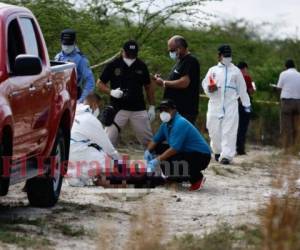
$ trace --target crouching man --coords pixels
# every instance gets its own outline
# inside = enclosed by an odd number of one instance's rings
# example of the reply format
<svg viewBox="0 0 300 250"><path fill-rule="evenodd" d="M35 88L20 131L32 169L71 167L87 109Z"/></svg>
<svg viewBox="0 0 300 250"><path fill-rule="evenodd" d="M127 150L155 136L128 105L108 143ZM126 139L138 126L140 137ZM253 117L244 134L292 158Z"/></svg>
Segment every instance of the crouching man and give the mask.
<svg viewBox="0 0 300 250"><path fill-rule="evenodd" d="M97 113L97 98L92 98L91 93L83 104L78 104L76 108L75 118L71 132L71 140L69 161L69 165L66 180L70 186L84 186L92 184L92 180L111 167L112 161L120 159L120 157L116 149L114 148L105 132L101 123L96 117Z"/></svg>
<svg viewBox="0 0 300 250"><path fill-rule="evenodd" d="M172 100L166 99L161 102L159 107L162 124L153 139L149 144L147 149L144 154L144 157L147 162L147 167L153 172L160 166L164 175L169 176L170 172L174 175L186 172L187 167L189 179L191 184L190 191L200 190L203 186L205 179L201 171L206 169L211 159L211 151L206 141L197 129L177 112L175 104ZM184 163L178 170L179 173L175 173L175 169L179 162ZM167 171L166 165L170 166L170 171ZM165 140L168 144L162 144Z"/></svg>

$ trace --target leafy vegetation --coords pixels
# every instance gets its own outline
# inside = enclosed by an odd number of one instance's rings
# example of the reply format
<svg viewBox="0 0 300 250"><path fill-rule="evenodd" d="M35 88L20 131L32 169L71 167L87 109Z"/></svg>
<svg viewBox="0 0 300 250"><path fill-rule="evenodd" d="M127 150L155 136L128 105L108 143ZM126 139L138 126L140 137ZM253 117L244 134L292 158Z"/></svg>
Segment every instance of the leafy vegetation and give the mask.
<svg viewBox="0 0 300 250"><path fill-rule="evenodd" d="M259 98L277 98L274 94L270 93L269 83L276 83L279 73L283 68L283 61L288 58L293 58L300 64L300 40L289 39L283 40L263 40L260 36L260 27L254 26L250 23L243 20L225 23L221 26L214 25L207 28L199 24L199 20L207 18L207 12L203 16L195 15L197 19L189 19L191 12L195 14L198 6L198 13L200 13L202 1L180 1L179 5L172 5L162 9L150 8L155 4L156 0L137 0L123 1L89 0L82 1L80 6L66 0L35 1L21 0L8 0L3 2L22 5L31 9L38 19L46 39L50 55L52 59L60 49L59 34L64 28L71 27L78 31L78 45L90 60L92 66L116 54L120 49L124 41L130 38L137 39L142 46L140 55L147 63L152 72L160 72L165 75L168 73L173 63L168 57L166 46L166 42L173 34L180 34L186 37L190 45L190 49L200 60L202 67L202 78L208 68L216 63L216 48L223 43L228 43L232 45L234 53L234 62L244 60L249 63L252 75L257 84L260 91L265 91L265 94L258 94ZM178 14L188 21L194 25L182 26ZM96 76L99 69L95 69Z"/></svg>
<svg viewBox="0 0 300 250"><path fill-rule="evenodd" d="M162 9L157 7L159 0L130 0L126 1L92 0L83 0L76 4L72 1L64 0L35 1L21 0L7 0L3 2L22 5L28 7L36 16L43 31L51 58L53 58L60 49L60 32L66 28L74 28L78 33L78 45L84 54L89 58L91 65L96 65L116 55L120 50L125 40L132 38L137 39L141 46L140 56L148 65L151 73L160 73L166 78L174 62L170 60L167 51L167 41L172 35L177 34L183 35L188 41L191 52L199 58L201 65L201 78L203 78L209 67L216 64L217 58L216 50L220 44L227 43L231 45L233 49L234 62L236 63L242 60L248 62L251 74L257 86L258 90L254 97L253 111L256 122L252 125L250 133L252 141L260 143L278 145L277 137L279 133L279 110L278 104L254 103L258 100L278 101L278 94L272 90L269 84L277 82L279 74L283 69L284 60L292 57L300 66L300 41L293 39L277 40L265 39L268 35L264 34L264 39L260 36L263 27L256 26L244 20L240 20L219 25L205 26L201 21L207 19L211 13L201 13L201 6L205 0L186 1L188 0L174 1L181 3L168 6ZM203 132L205 128L206 99L202 98L200 108L199 126ZM98 66L93 69L97 79L103 67ZM161 98L162 94L161 88L156 88L157 101ZM271 33L269 37L273 38Z"/></svg>

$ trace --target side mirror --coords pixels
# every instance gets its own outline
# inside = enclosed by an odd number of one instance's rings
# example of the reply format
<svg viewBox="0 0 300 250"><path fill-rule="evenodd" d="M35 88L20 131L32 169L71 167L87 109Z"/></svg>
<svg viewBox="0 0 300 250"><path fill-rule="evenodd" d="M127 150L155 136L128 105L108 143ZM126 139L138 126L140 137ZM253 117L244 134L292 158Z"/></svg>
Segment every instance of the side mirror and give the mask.
<svg viewBox="0 0 300 250"><path fill-rule="evenodd" d="M15 62L14 70L13 74L19 76L37 75L41 73L42 71L42 63L39 57L38 56L22 54L16 57Z"/></svg>

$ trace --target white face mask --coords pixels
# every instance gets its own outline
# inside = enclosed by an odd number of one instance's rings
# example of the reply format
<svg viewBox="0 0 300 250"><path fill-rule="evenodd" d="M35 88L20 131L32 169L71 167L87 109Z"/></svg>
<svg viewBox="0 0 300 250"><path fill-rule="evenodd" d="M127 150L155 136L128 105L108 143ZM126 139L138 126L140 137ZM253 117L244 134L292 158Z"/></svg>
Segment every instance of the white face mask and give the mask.
<svg viewBox="0 0 300 250"><path fill-rule="evenodd" d="M229 66L230 65L232 61L232 57L223 57L223 59L221 61L222 64L226 66Z"/></svg>
<svg viewBox="0 0 300 250"><path fill-rule="evenodd" d="M167 112L164 111L160 113L160 118L162 122L167 123L171 120L171 114Z"/></svg>
<svg viewBox="0 0 300 250"><path fill-rule="evenodd" d="M136 60L136 59L123 58L124 61L129 68Z"/></svg>
<svg viewBox="0 0 300 250"><path fill-rule="evenodd" d="M177 59L177 55L176 51L172 52L170 50L169 55L172 60L176 60Z"/></svg>
<svg viewBox="0 0 300 250"><path fill-rule="evenodd" d="M62 45L62 51L66 54L71 54L74 50L75 49L75 45Z"/></svg>
<svg viewBox="0 0 300 250"><path fill-rule="evenodd" d="M100 113L100 112L99 108L97 108L92 112L95 117L98 117Z"/></svg>

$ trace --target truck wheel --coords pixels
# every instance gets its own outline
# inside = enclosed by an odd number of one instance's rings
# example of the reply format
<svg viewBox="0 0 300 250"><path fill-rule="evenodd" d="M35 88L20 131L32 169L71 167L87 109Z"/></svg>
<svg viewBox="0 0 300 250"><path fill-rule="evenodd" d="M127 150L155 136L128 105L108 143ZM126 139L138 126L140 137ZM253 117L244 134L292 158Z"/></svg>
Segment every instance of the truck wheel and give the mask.
<svg viewBox="0 0 300 250"><path fill-rule="evenodd" d="M8 177L3 177L4 171L3 169L4 165L3 158L2 158L4 155L4 145L2 144L0 144L0 196L5 196L8 192L9 188L10 178Z"/></svg>
<svg viewBox="0 0 300 250"><path fill-rule="evenodd" d="M60 194L62 183L63 177L62 172L63 163L68 160L68 156L66 156L66 144L65 139L63 133L61 129L59 129L54 145L51 155L52 162L55 158L55 165L54 163L51 171L51 162L49 168L48 173L42 176L32 178L27 181L26 185L28 200L32 206L41 207L50 207L54 206L57 202Z"/></svg>

